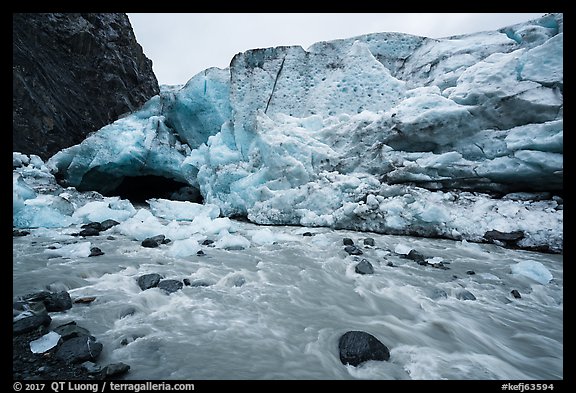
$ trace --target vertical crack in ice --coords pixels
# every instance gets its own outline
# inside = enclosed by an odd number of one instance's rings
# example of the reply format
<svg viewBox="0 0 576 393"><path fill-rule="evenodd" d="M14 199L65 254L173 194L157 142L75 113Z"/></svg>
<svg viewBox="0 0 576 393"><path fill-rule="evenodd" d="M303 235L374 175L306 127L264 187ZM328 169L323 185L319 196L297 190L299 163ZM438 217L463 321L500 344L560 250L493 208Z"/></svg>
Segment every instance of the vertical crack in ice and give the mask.
<svg viewBox="0 0 576 393"><path fill-rule="evenodd" d="M268 109L270 103L273 96L274 92L276 88L277 82L282 71L286 57L286 55L285 55L282 60L282 62L280 66L274 82L272 90L265 109L264 113L266 113Z"/></svg>

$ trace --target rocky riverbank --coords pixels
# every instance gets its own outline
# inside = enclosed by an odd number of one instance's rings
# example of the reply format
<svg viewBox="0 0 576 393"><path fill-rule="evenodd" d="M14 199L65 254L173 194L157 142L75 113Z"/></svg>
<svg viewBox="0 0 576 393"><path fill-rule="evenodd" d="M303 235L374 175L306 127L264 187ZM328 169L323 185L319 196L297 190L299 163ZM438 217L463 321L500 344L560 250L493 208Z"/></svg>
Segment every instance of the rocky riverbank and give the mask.
<svg viewBox="0 0 576 393"><path fill-rule="evenodd" d="M65 380L96 380L121 378L131 367L123 363L115 363L102 366L95 363L104 346L86 329L78 325L73 321L54 327L49 313L64 311L73 307L72 299L67 291L55 292L42 291L13 299L13 379L20 380L52 379ZM78 298L73 303L85 303L95 300L92 298Z"/></svg>

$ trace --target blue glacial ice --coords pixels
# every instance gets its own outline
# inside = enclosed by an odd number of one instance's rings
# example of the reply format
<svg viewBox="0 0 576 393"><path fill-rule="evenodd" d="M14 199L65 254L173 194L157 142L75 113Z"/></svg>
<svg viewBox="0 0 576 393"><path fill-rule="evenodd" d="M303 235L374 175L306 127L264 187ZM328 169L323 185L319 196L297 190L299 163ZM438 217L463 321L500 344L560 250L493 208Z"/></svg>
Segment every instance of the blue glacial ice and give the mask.
<svg viewBox="0 0 576 393"><path fill-rule="evenodd" d="M211 68L196 75L183 87L166 87L138 111L103 128L78 145L62 150L44 165L65 186L112 195L124 177L154 175L183 183L200 192L204 203L219 211L220 218L242 216L260 224L292 224L481 241L486 231L523 231L525 236L518 245L563 250L563 52L563 15L554 14L496 31L436 39L393 33L378 33L341 40L316 43L307 50L297 46L256 49L237 54L226 69ZM20 177L14 177L14 226L48 226L58 221L64 226L90 218L83 211L70 214L55 194L47 200L35 195ZM123 222L124 228L137 228L136 215L151 228L167 230L165 225L126 207L110 208L110 217ZM192 219L196 210L158 204L152 210L170 220ZM547 198L500 198L510 193L552 194ZM14 153L14 166L25 169L33 165L27 157ZM229 237L231 245L241 246L243 241ZM211 213L203 219L212 222L218 219ZM49 217L43 208L61 216Z"/></svg>

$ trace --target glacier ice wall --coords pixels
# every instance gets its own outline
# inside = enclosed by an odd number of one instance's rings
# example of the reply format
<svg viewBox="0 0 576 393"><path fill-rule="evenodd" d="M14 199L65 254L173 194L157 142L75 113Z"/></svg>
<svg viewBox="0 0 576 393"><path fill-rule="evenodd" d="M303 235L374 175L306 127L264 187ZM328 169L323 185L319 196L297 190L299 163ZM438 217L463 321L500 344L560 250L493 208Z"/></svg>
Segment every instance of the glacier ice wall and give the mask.
<svg viewBox="0 0 576 393"><path fill-rule="evenodd" d="M184 182L198 189L206 202L217 205L225 216L245 216L256 223L316 225L394 233L480 240L487 230L525 231L524 244L562 249L562 206L560 198L541 201L500 197L521 192L563 194L563 14L549 14L539 19L493 31L439 39L424 38L398 33L380 33L314 44L307 50L297 46L256 49L237 54L225 70L213 68L197 74L182 88L165 88L141 110L102 129L80 144L57 153L46 164L70 186L93 190L113 189L123 176L156 175Z"/></svg>

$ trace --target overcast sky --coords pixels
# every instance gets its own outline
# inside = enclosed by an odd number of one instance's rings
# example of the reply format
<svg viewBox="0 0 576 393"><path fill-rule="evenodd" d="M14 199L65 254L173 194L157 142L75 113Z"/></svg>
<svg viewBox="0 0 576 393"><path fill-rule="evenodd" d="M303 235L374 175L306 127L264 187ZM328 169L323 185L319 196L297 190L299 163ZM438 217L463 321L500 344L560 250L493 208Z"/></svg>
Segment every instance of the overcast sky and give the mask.
<svg viewBox="0 0 576 393"><path fill-rule="evenodd" d="M346 38L374 32L399 32L434 38L438 38L482 31L488 31L540 17L543 13L334 13L128 13L135 34L147 57L153 61L153 69L160 84L184 84L194 75L210 67L226 68L235 54L251 49L289 45L299 45L306 49L315 42Z"/></svg>

